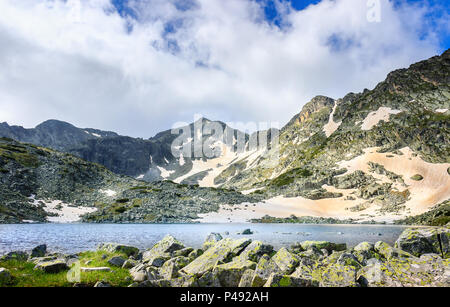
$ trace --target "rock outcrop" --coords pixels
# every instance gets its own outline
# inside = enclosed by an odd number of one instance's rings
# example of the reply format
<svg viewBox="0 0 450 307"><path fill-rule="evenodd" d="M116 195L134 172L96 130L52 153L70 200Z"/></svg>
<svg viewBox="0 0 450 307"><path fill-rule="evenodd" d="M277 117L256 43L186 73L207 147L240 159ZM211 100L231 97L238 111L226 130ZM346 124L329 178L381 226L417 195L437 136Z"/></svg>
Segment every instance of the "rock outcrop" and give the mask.
<svg viewBox="0 0 450 307"><path fill-rule="evenodd" d="M352 248L346 248L341 244L334 244L330 242L305 241L294 245L288 249L284 247L274 251L272 246L245 238L235 239L225 238L218 241L205 250L189 248L172 236L168 235L143 253L143 258L130 256L128 260L121 258L127 250L134 250L133 246L121 251L107 252L110 256L104 259L108 266L102 267L80 267L81 271L87 274L95 272L114 275L116 270L128 271L127 282L130 287L390 287L407 286L450 287L450 256L441 249L436 252L430 252L437 234L441 235L449 233L447 228L412 228L404 230L397 242L397 248L380 241L375 243L363 242ZM63 272L73 265L75 258L58 254L47 254L42 257L30 258L36 269L48 274ZM18 258L11 253L0 260L0 286L8 286L14 284L14 269L8 270L2 266L11 266L11 262L28 261L24 257ZM111 281L103 280L94 285L100 287L111 285ZM121 246L114 243L109 243L101 246ZM212 236L208 236L209 243Z"/></svg>

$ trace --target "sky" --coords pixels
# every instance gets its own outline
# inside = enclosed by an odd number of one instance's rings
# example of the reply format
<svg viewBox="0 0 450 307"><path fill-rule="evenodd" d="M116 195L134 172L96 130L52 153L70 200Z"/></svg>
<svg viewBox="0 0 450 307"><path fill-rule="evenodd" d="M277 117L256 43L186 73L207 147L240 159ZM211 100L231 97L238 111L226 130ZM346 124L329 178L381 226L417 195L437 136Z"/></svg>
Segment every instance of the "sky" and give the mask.
<svg viewBox="0 0 450 307"><path fill-rule="evenodd" d="M0 121L31 128L48 119L64 120L80 127L88 127L114 131L124 135L147 138L162 130L169 129L181 122L192 122L195 115L232 123L276 123L282 126L316 95L324 95L337 99L350 92L358 92L375 87L391 71L442 53L450 47L450 3L446 0L314 0L70 0L0 0Z"/></svg>

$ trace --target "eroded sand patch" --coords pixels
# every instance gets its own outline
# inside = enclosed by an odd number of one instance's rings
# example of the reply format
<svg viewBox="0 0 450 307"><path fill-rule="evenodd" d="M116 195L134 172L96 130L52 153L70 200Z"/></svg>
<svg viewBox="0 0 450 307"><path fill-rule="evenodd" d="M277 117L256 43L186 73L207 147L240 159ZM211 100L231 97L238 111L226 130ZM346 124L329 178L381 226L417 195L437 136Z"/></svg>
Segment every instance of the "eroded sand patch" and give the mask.
<svg viewBox="0 0 450 307"><path fill-rule="evenodd" d="M275 217L288 217L293 214L299 216L330 217L340 219L352 218L361 221L391 222L409 215L422 214L435 205L450 198L450 177L447 172L450 163L429 163L414 155L412 151L407 147L400 150L402 154L384 153L377 153L377 148L367 148L363 154L351 160L338 163L340 168L347 168L345 175L360 170L379 179L379 183L391 182L386 176L369 172L369 161L383 165L386 170L402 176L406 187L397 183L392 186L400 191L407 189L411 192L410 199L405 203L406 211L381 214L376 211L381 208L379 204L375 203L365 210L353 212L345 208L347 208L363 204L368 201L358 198L351 194L357 189L339 189L324 184L323 188L330 192L343 193L342 197L330 199L312 200L301 197L288 198L281 196L275 197L254 205L224 206L219 212L202 215L202 222L243 222L252 218L260 218L266 214ZM420 181L416 181L410 178L417 173L425 177ZM230 212L229 208L239 208ZM347 198L353 196L354 200Z"/></svg>

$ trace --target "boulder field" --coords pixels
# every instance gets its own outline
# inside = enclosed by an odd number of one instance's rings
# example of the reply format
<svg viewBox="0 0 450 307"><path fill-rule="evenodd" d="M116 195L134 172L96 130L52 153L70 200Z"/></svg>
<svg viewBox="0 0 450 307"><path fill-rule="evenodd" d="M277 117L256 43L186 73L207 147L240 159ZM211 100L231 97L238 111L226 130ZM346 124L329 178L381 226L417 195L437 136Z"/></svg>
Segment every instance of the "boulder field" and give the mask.
<svg viewBox="0 0 450 307"><path fill-rule="evenodd" d="M99 246L97 250L116 254L106 260L109 267L97 267L81 268L81 272L107 270L113 272L118 268L128 270L127 283L128 287L378 287L429 286L433 287L450 286L450 227L415 227L404 230L393 247L381 241L375 243L363 242L351 248L345 245L324 241L304 241L293 244L288 248L283 247L278 250L263 242L242 237L238 239L224 238L219 234L213 233L208 236L201 249L189 248L169 234L149 249L142 251L134 247L115 243L104 243ZM14 271L1 267L2 262L13 260L31 262L35 264L35 269L48 274L53 274L68 270L76 261L77 255L59 255L46 253L46 247L41 246L33 250L32 256L25 252L11 252L0 258L0 284L8 286L14 279ZM110 286L108 279L96 282L95 287Z"/></svg>

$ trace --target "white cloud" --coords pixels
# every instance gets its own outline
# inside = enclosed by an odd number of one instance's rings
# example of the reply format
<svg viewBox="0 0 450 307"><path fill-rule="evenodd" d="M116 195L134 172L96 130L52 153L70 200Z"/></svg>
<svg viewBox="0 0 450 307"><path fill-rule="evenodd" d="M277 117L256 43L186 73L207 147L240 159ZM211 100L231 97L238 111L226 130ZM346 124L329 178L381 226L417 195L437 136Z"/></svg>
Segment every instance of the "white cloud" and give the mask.
<svg viewBox="0 0 450 307"><path fill-rule="evenodd" d="M149 137L179 121L192 121L194 113L200 113L212 119L227 121L268 121L287 122L313 96L321 94L338 98L351 91L358 92L383 80L389 71L435 55L439 49L439 40L431 30L425 38L419 39L426 21L424 17L428 7L403 6L395 11L388 0L381 0L382 14L380 23L369 23L366 18L367 8L365 0L327 0L301 11L295 11L285 5L282 17L285 26L281 30L265 21L262 8L255 1L233 0L192 0L192 9L178 10L173 1L161 0L129 1L138 16L137 21L129 17L121 17L107 0L78 1L40 0L2 0L0 4L0 66L0 120L31 127L48 118L65 120L82 127L93 127L135 136ZM175 31L164 31L169 23Z"/></svg>

